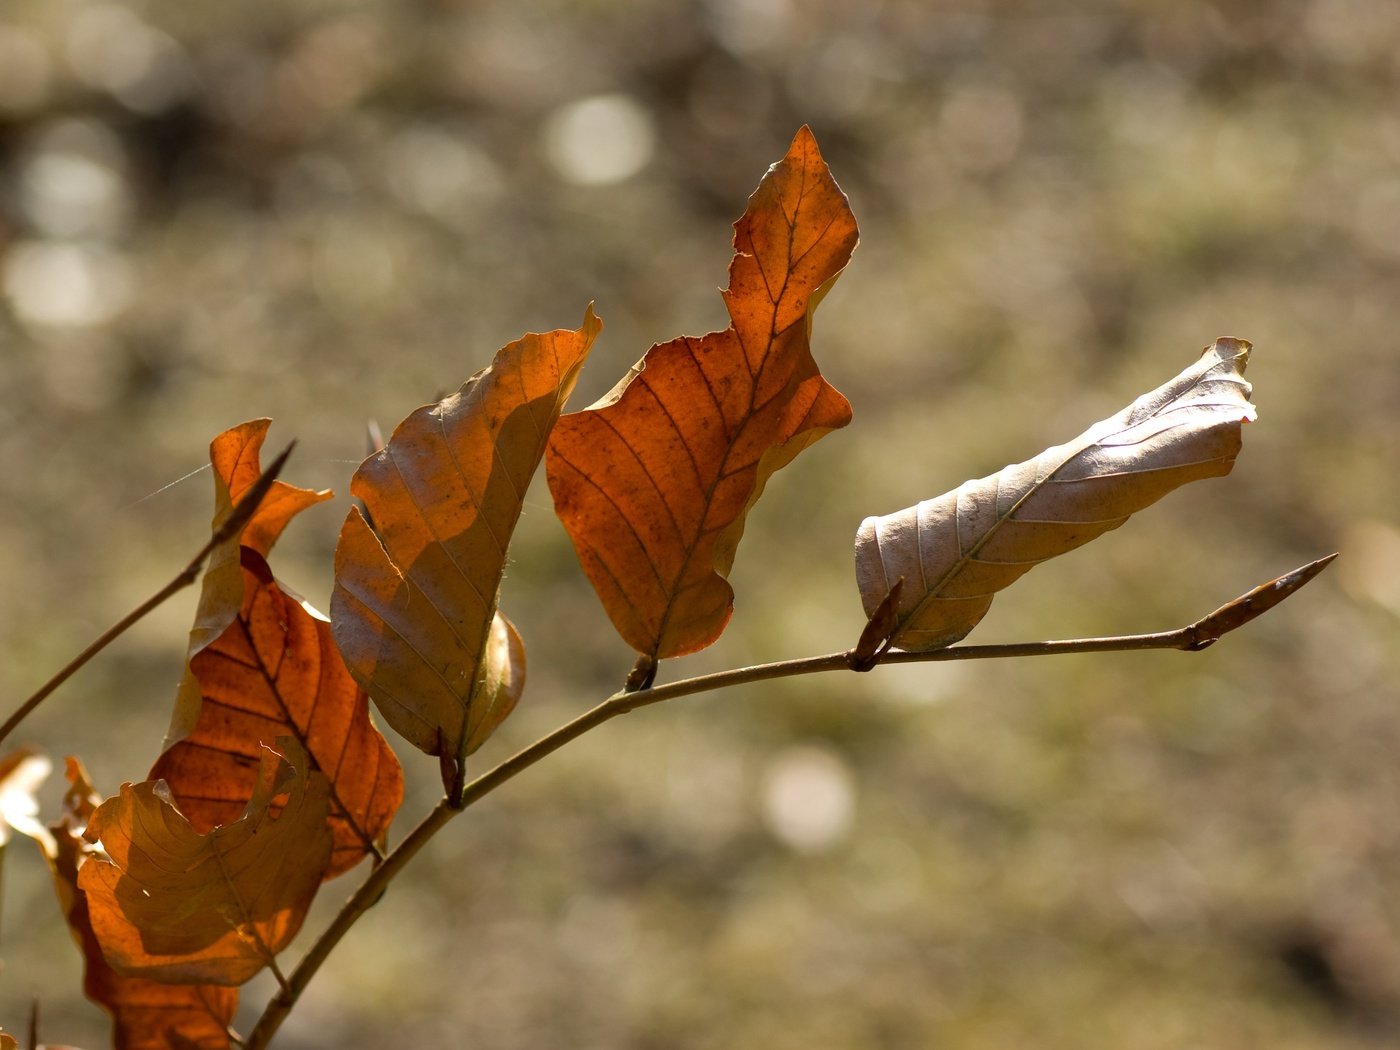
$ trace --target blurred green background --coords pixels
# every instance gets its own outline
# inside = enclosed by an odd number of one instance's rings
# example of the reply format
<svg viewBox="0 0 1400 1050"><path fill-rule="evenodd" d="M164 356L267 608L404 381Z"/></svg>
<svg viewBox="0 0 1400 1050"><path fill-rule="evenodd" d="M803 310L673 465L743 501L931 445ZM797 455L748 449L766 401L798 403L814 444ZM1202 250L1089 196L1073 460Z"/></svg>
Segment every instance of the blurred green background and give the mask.
<svg viewBox="0 0 1400 1050"><path fill-rule="evenodd" d="M343 944L286 1025L277 1045L514 1048L1350 1048L1400 1044L1400 712L1397 707L1400 530L1394 474L1400 459L1400 7L1389 0L1104 0L1086 3L787 0L467 2L4 0L0 28L0 706L8 710L103 627L167 580L207 536L211 482L199 469L213 434L248 417L273 416L272 443L300 440L287 478L339 494L301 517L274 552L278 575L324 609L345 491L371 417L385 426L460 383L520 332L576 325L590 299L607 323L572 405L599 397L652 342L721 327L731 220L800 124L810 122L861 223L864 244L816 318L815 355L856 416L776 478L751 518L734 572L737 613L714 649L663 668L661 678L847 647L862 626L849 551L860 518L901 508L1063 441L1184 368L1216 335L1249 337L1259 414L1232 477L1183 489L1102 541L1040 569L997 601L976 642L1168 629L1333 548L1344 557L1303 594L1208 652L1111 655L826 675L685 700L612 723L512 783L441 835ZM620 686L631 661L577 568L540 476L517 534L502 601L530 647L530 683L521 709L474 761L477 772ZM195 596L190 591L139 626L49 701L19 735L55 756L82 754L104 793L145 775L165 730ZM107 1045L37 853L21 839L5 857L0 1023L19 1031L37 993L49 1042ZM397 836L437 799L436 764L401 747L411 786ZM349 892L355 873L324 890L310 930ZM245 1028L272 990L261 979L246 992Z"/></svg>

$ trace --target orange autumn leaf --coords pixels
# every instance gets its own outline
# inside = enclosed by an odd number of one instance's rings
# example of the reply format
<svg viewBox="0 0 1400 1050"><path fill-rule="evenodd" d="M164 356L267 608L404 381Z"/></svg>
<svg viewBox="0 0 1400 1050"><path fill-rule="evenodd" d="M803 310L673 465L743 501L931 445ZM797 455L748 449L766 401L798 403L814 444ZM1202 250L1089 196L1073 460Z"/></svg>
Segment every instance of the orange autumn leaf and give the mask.
<svg viewBox="0 0 1400 1050"><path fill-rule="evenodd" d="M403 773L396 757L369 717L367 697L350 675L332 639L328 620L277 584L265 560L249 546L242 551L243 602L237 616L220 637L195 656L190 665L203 695L199 720L193 732L159 757L148 778L166 780L175 803L197 833L238 820L257 783L259 747L285 735L295 737L308 753L315 767L329 776L330 824L335 843L327 878L343 873L383 843L387 829L403 798Z"/></svg>
<svg viewBox="0 0 1400 1050"><path fill-rule="evenodd" d="M306 755L291 737L277 740L278 751L262 748L257 788L243 818L201 836L172 804L164 783L156 781L122 785L119 796L102 803L93 814L84 837L100 844L104 855L90 857L78 871L78 886L87 896L93 930L107 962L120 974L176 983L242 985L270 963L298 932L330 858L332 842L326 823L329 806L327 777L310 769ZM282 800L279 814L272 816L274 800Z"/></svg>
<svg viewBox="0 0 1400 1050"><path fill-rule="evenodd" d="M234 988L205 985L164 984L146 978L121 976L107 963L92 929L87 899L77 886L79 868L96 849L82 838L85 827L101 801L80 761L69 756L66 774L69 781L61 818L48 826L48 840L41 840L62 911L84 959L84 991L88 998L105 1010L114 1020L114 1050L168 1050L175 1046L191 1050L230 1050L229 1028L237 1006L238 991Z"/></svg>
<svg viewBox="0 0 1400 1050"><path fill-rule="evenodd" d="M236 617L243 600L240 548L246 545L265 557L291 518L308 507L331 497L332 492L303 489L278 480L274 483L240 533L213 548L202 582L201 593L186 655L186 665L164 747L192 733L199 716L200 689L189 666L195 655L219 638ZM215 514L210 528L216 532L261 473L260 454L271 420L264 418L242 423L221 433L209 445L215 486Z"/></svg>
<svg viewBox="0 0 1400 1050"><path fill-rule="evenodd" d="M447 769L477 747L513 707L523 686L524 654L516 633L496 608L509 539L520 514L525 490L543 455L544 445L602 324L589 308L579 329L527 335L498 351L491 366L471 378L455 395L415 411L397 427L386 447L362 463L352 482L352 493L364 503L372 528L358 508L347 515L337 549L332 615L334 636L353 675L364 686L389 724L419 749L443 757Z"/></svg>
<svg viewBox="0 0 1400 1050"><path fill-rule="evenodd" d="M586 572L620 635L639 652L659 659L694 652L717 640L732 613L733 593L727 579L749 510L760 496L768 478L819 437L850 422L850 404L821 376L810 350L812 313L849 259L859 235L847 200L831 176L809 129L802 128L782 161L770 168L736 224L729 287L724 294L732 325L702 338L685 337L654 346L611 393L590 408L562 417L549 443L546 470L554 502Z"/></svg>

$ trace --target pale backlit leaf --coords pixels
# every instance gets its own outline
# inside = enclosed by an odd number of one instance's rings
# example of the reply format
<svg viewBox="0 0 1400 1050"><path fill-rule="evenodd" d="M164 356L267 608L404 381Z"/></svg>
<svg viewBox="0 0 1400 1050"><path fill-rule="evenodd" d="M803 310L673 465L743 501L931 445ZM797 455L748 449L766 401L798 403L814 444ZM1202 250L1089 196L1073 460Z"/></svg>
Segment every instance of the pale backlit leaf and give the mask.
<svg viewBox="0 0 1400 1050"><path fill-rule="evenodd" d="M1244 339L1220 338L1181 374L1066 444L1052 447L1036 457L894 514L864 519L856 538L856 575L867 615L872 615L900 577L905 581L897 606L893 645L906 650L925 651L947 646L967 635L987 611L995 594L1042 561L1073 549L1122 524L1131 515L1188 481L1228 474L1241 445L1241 424L1256 415L1243 374L1251 346Z"/></svg>

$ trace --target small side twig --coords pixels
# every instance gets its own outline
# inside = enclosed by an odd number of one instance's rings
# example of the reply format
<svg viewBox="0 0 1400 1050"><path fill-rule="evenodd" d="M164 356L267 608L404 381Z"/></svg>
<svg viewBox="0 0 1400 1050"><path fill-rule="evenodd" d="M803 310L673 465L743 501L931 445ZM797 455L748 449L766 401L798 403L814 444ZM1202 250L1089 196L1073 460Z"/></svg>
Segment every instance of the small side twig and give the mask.
<svg viewBox="0 0 1400 1050"><path fill-rule="evenodd" d="M264 1050L295 1004L299 996L331 951L355 922L379 900L388 884L437 831L461 811L445 797L389 854L381 864L375 867L312 946L267 1005L244 1043L245 1050Z"/></svg>
<svg viewBox="0 0 1400 1050"><path fill-rule="evenodd" d="M262 473L247 490L224 521L212 534L209 540L180 572L162 588L106 630L23 702L0 727L0 742L4 741L23 720L47 697L103 649L137 622L172 596L197 580L206 560L215 548L238 535L251 518L267 494L295 446L293 441Z"/></svg>
<svg viewBox="0 0 1400 1050"><path fill-rule="evenodd" d="M321 964L361 915L379 900L390 881L440 828L461 812L561 747L617 716L664 701L753 682L837 670L862 670L871 657L862 653L872 645L864 632L857 649L734 669L614 694L468 783L457 796L444 798L368 876L286 979L285 984L268 1004L246 1043L246 1050L264 1050ZM915 663L1072 653L1159 649L1197 651L1264 612L1305 585L1336 557L1335 553L1263 584L1186 627L1158 633L1000 645L956 646L930 652L890 651L887 637L874 641L875 664ZM880 605L894 607L899 597L893 592ZM879 635L879 630L867 627L870 634Z"/></svg>

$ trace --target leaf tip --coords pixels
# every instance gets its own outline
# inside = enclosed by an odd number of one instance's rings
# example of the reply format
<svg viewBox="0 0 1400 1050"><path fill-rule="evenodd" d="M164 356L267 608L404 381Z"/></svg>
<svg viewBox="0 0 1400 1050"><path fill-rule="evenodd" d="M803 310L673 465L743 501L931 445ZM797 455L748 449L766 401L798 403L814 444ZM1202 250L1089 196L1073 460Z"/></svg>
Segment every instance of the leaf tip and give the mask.
<svg viewBox="0 0 1400 1050"><path fill-rule="evenodd" d="M585 309L583 324L581 329L590 339L598 334L603 329L603 322L595 310L596 301L589 301Z"/></svg>
<svg viewBox="0 0 1400 1050"><path fill-rule="evenodd" d="M1203 355L1213 354L1221 361L1236 361L1239 369L1243 371L1248 362L1253 346L1250 341L1242 338L1227 336L1216 337L1212 343L1203 349Z"/></svg>

